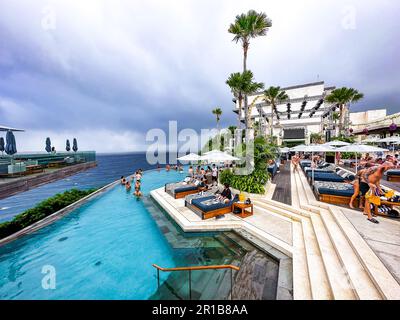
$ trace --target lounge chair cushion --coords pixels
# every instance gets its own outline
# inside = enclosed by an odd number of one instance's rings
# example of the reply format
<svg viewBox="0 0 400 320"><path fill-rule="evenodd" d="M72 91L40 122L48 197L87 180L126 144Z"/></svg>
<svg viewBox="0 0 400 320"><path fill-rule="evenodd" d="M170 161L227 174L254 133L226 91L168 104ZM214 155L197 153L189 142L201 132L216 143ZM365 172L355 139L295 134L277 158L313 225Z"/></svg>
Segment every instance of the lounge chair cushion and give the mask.
<svg viewBox="0 0 400 320"><path fill-rule="evenodd" d="M237 201L237 199L232 200L228 203L225 203L227 204L221 202L215 203L210 204L209 200L215 199L215 196L208 196L206 197L194 199L190 202L202 211L204 212L208 212L223 208L230 207L233 203Z"/></svg>
<svg viewBox="0 0 400 320"><path fill-rule="evenodd" d="M387 173L388 176L400 176L400 170L396 170L392 169L394 170L388 170Z"/></svg>
<svg viewBox="0 0 400 320"><path fill-rule="evenodd" d="M339 182L343 182L346 180L344 179L335 173L315 172L314 173L314 181L320 181ZM307 176L312 177L312 172L309 172Z"/></svg>
<svg viewBox="0 0 400 320"><path fill-rule="evenodd" d="M189 185L188 186L182 187L181 187L174 189L174 194L188 191L197 190L198 188L197 186Z"/></svg>
<svg viewBox="0 0 400 320"><path fill-rule="evenodd" d="M315 190L320 194L334 195L339 196L351 197L354 192L353 184L322 181L315 181L314 186Z"/></svg>

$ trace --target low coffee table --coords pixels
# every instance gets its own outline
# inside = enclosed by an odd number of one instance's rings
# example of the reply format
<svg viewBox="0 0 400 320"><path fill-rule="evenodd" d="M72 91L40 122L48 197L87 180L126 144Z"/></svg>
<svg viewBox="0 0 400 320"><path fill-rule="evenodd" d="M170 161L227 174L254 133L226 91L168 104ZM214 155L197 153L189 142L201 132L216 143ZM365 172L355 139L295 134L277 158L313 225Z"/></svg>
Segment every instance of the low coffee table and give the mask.
<svg viewBox="0 0 400 320"><path fill-rule="evenodd" d="M253 204L248 204L235 202L233 205L232 211L234 212L235 210L235 208L237 208L241 210L241 213L236 215L242 218L245 218L253 215ZM249 209L251 210L246 210Z"/></svg>

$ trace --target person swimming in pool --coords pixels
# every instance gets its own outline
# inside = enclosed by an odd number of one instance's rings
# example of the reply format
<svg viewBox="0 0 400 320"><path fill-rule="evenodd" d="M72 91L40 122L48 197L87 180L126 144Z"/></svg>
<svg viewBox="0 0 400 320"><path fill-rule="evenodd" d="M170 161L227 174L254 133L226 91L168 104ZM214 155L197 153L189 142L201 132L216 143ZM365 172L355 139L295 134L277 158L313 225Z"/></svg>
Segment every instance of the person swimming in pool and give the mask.
<svg viewBox="0 0 400 320"><path fill-rule="evenodd" d="M142 196L141 189L141 184L140 180L137 180L135 184L135 190L133 194L137 197L141 197Z"/></svg>
<svg viewBox="0 0 400 320"><path fill-rule="evenodd" d="M120 180L122 185L125 185L126 184L126 180L124 176L123 177L122 175Z"/></svg>
<svg viewBox="0 0 400 320"><path fill-rule="evenodd" d="M126 191L130 191L131 189L131 182L129 181L127 181L125 185Z"/></svg>

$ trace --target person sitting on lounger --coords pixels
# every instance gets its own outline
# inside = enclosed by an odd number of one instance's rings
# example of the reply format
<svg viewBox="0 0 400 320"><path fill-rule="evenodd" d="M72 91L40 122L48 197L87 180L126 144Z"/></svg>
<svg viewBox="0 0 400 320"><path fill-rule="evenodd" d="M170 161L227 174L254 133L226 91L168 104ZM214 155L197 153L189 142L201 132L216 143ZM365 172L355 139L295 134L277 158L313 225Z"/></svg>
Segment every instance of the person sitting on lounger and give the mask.
<svg viewBox="0 0 400 320"><path fill-rule="evenodd" d="M218 195L217 194L217 199L222 202L227 203L229 203L231 201L232 197L232 195L229 184L225 182L223 191Z"/></svg>

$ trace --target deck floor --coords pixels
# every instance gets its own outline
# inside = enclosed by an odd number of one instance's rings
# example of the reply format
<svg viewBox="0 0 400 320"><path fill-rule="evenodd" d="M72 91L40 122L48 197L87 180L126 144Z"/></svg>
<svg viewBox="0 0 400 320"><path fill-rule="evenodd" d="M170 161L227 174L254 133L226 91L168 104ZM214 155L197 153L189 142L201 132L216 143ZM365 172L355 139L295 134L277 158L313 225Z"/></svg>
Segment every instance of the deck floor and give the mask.
<svg viewBox="0 0 400 320"><path fill-rule="evenodd" d="M273 200L289 205L292 205L291 188L290 162L288 160L285 165L281 167L281 171L273 178L272 183L277 185L276 186L272 199Z"/></svg>

